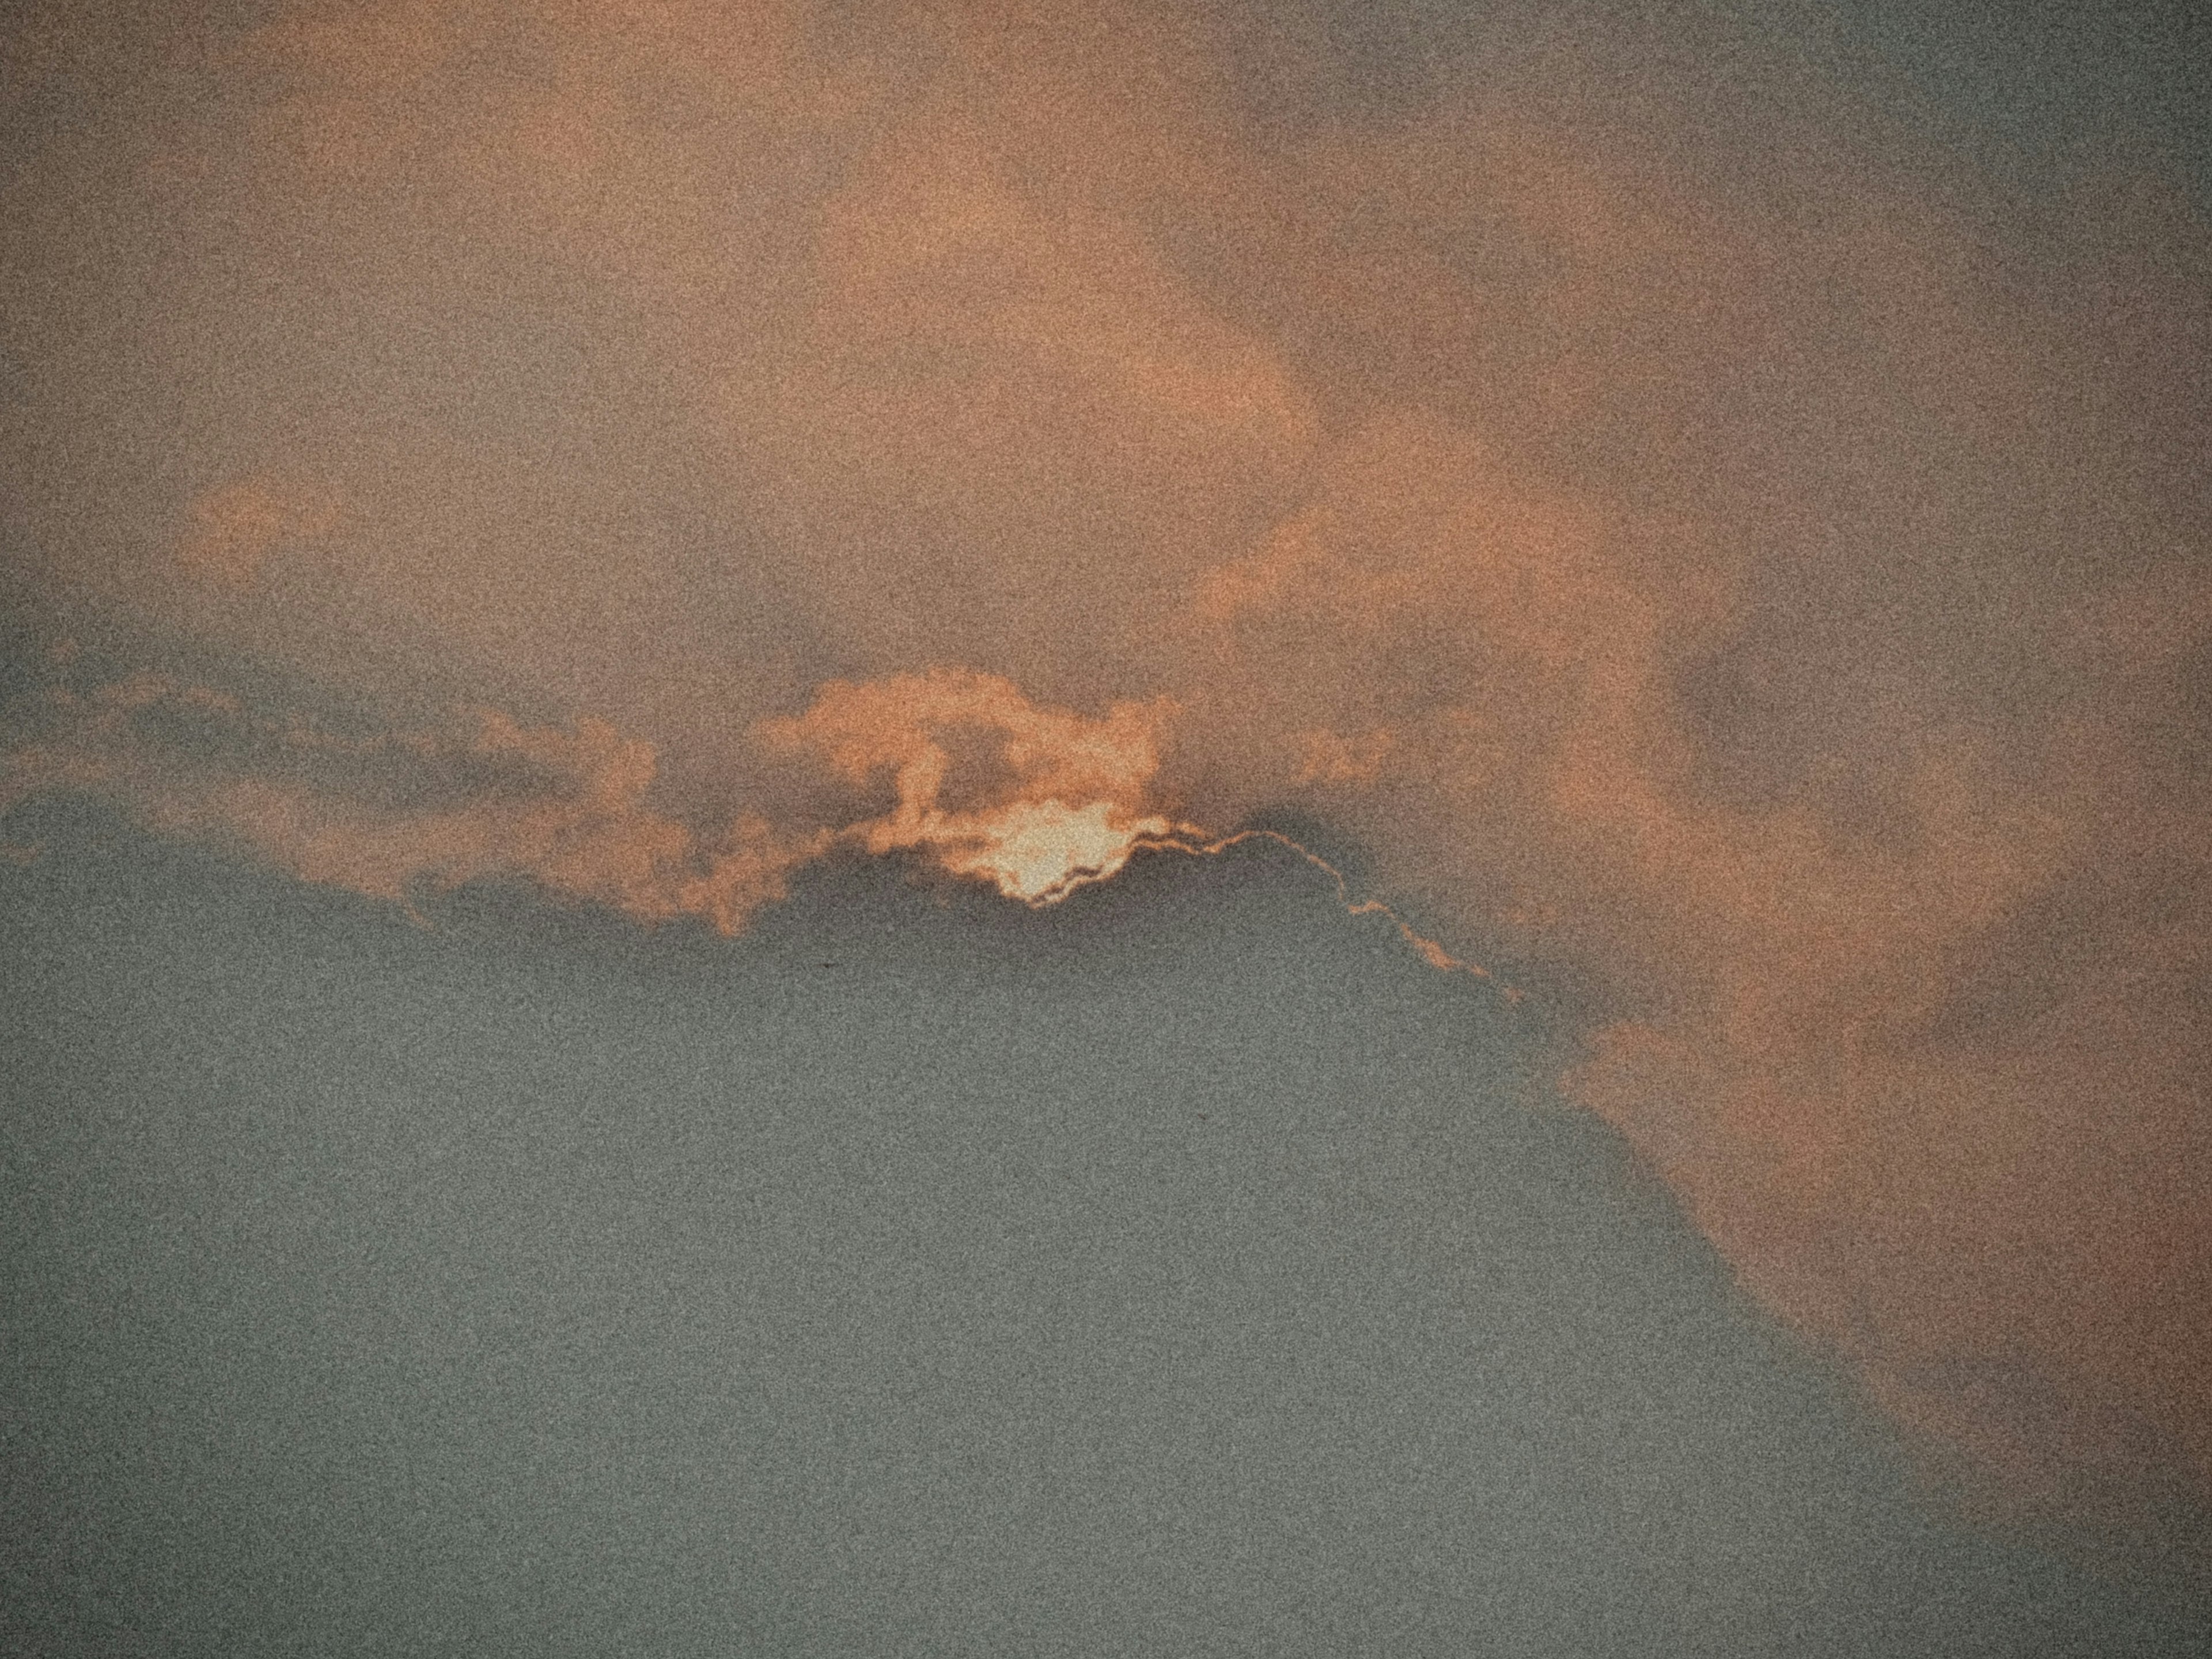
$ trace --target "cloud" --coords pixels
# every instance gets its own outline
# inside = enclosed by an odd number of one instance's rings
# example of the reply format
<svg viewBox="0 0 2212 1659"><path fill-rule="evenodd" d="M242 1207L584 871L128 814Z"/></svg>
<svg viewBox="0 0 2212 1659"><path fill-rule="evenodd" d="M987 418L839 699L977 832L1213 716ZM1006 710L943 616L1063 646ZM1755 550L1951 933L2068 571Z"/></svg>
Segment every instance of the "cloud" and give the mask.
<svg viewBox="0 0 2212 1659"><path fill-rule="evenodd" d="M1165 702L1116 704L1102 720L1034 707L1012 683L999 677L942 669L860 684L832 682L801 717L767 724L763 734L772 744L814 751L848 783L865 784L879 773L891 773L896 803L888 813L847 827L842 833L876 854L923 848L950 872L988 880L1007 896L1032 903L1054 901L1079 885L1114 876L1140 843L1171 834L1171 820L1145 810L1147 789L1158 769L1155 732L1173 710ZM956 751L968 738L969 777L956 777Z"/></svg>
<svg viewBox="0 0 2212 1659"><path fill-rule="evenodd" d="M155 827L240 843L300 878L401 903L485 877L526 877L552 895L605 903L647 922L700 915L726 934L739 932L759 906L783 897L791 871L841 845L880 854L919 852L951 874L985 881L1012 899L1042 905L1119 872L1139 846L1171 839L1182 826L1146 806L1168 703L1118 704L1100 720L1033 705L1009 680L942 668L859 684L831 682L800 716L763 723L760 740L861 790L835 820L781 832L757 811L738 813L720 841L708 841L652 803L658 764L653 745L587 715L569 727L525 727L499 710L477 710L474 732L427 732L348 738L296 716L283 721L250 712L235 696L143 671L80 694L63 684L46 687L39 738L0 755L0 805L58 787L106 796ZM895 792L890 811L871 815L855 804L884 774Z"/></svg>
<svg viewBox="0 0 2212 1659"><path fill-rule="evenodd" d="M1479 55L1439 50L1383 95L1319 33L1236 9L1146 8L1103 23L1060 7L549 6L491 15L374 3L293 9L88 81L88 117L9 184L27 383L0 449L40 605L143 638L161 678L21 716L9 787L103 788L156 823L240 842L289 871L391 896L501 873L640 915L739 926L799 863L838 844L910 854L1034 901L1110 873L1148 836L1218 835L1288 806L1358 842L1441 952L1510 963L1581 1027L1566 1091L1635 1140L1761 1298L1856 1364L1882 1399L2022 1491L2083 1513L2171 1472L2212 1493L2205 1018L2212 581L2205 569L2212 240L2194 207L2138 157L2084 152L2073 182L2004 185L1734 24L1616 17L1580 35L1499 12ZM242 686L287 674L391 712L375 746L341 753ZM514 718L416 719L428 693ZM317 536L345 556L266 563Z"/></svg>
<svg viewBox="0 0 2212 1659"><path fill-rule="evenodd" d="M1378 727L1355 738L1341 736L1323 727L1301 734L1304 754L1292 779L1297 784L1323 783L1364 786L1375 782L1396 738L1389 727Z"/></svg>
<svg viewBox="0 0 2212 1659"><path fill-rule="evenodd" d="M325 498L285 489L270 480L248 478L204 493L191 501L189 515L191 528L177 547L178 562L193 574L235 586L251 582L265 560L284 543L327 535L337 522L337 504Z"/></svg>
<svg viewBox="0 0 2212 1659"><path fill-rule="evenodd" d="M653 747L587 716L568 729L522 726L499 711L480 710L473 733L396 732L364 739L342 737L297 716L284 720L253 714L230 695L143 672L84 693L50 686L34 717L44 730L4 754L0 803L61 787L110 799L154 828L238 845L302 879L410 906L423 895L489 877L526 878L555 896L605 903L647 922L701 915L726 934L739 931L757 907L783 896L788 871L827 848L828 837L783 838L757 815L739 815L715 841L653 810L646 799L657 769Z"/></svg>

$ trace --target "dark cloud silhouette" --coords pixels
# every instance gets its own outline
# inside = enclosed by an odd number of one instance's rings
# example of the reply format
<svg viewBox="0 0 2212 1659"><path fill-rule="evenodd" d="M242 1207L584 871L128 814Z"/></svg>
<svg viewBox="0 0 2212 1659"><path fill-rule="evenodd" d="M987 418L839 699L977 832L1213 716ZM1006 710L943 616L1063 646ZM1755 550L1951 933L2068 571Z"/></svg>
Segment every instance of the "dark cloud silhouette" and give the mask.
<svg viewBox="0 0 2212 1659"><path fill-rule="evenodd" d="M2191 1609L1934 1516L1847 1376L1755 1312L1716 1254L1603 1124L1541 1102L1538 1011L1425 968L1381 921L1345 923L1316 871L1265 842L1207 861L1159 855L1039 912L981 893L930 894L856 855L810 869L744 939L665 932L478 884L441 905L437 928L48 803L49 856L1 875L12 926L0 973L11 1077L4 1202L8 1502L0 1517L0 1632L18 1650L370 1653L458 1644L482 1653L1105 1653L1456 1652L2115 1656L2178 1652Z"/></svg>

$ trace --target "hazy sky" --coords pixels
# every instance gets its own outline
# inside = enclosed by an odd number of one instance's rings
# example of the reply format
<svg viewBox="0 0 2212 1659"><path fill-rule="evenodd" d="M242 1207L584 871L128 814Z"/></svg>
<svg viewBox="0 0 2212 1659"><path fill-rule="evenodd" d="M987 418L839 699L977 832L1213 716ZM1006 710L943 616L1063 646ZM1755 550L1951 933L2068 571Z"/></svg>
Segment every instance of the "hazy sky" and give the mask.
<svg viewBox="0 0 2212 1659"><path fill-rule="evenodd" d="M228 1620L208 1641L537 1650L620 1605L672 1650L781 1648L1396 1650L1511 1630L1510 1649L1813 1650L2020 1651L2118 1615L2024 1537L2212 1571L2212 1151L2204 951L2212 934L2212 230L2211 36L2187 8L1292 4L415 3L15 8L0 67L0 562L9 627L0 786L11 939L11 1393L40 1504L11 1521L11 1572L54 1636ZM1258 825L1325 853L1375 914L1278 841L1194 853Z"/></svg>

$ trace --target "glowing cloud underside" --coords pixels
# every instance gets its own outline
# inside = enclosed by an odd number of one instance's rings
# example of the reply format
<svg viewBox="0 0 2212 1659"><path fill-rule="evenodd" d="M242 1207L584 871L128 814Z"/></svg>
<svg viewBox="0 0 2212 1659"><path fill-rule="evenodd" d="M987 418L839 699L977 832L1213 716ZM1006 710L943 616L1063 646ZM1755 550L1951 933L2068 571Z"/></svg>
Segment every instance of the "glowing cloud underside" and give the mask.
<svg viewBox="0 0 2212 1659"><path fill-rule="evenodd" d="M805 714L763 729L771 744L823 760L849 783L864 787L888 773L896 799L890 811L844 826L840 838L874 854L919 851L951 872L989 883L1009 897L1036 905L1055 902L1079 886L1117 873L1140 843L1170 833L1170 820L1147 807L1147 792L1158 769L1157 730L1173 711L1168 703L1116 705L1102 720L1035 706L1010 679L959 669L939 669L861 684L836 683L824 688ZM963 800L948 803L953 744L964 738L985 763L985 780Z"/></svg>
<svg viewBox="0 0 2212 1659"><path fill-rule="evenodd" d="M987 818L969 823L944 818L926 826L923 833L945 869L988 881L1006 896L1035 905L1055 902L1082 884L1109 878L1121 869L1139 844L1168 833L1168 820L1157 817L1133 818L1109 802L1095 801L1079 807L1052 800L1017 803Z"/></svg>
<svg viewBox="0 0 2212 1659"><path fill-rule="evenodd" d="M59 786L110 796L155 827L244 845L301 878L399 902L419 920L418 896L485 877L523 876L552 894L609 904L649 923L696 916L727 935L741 932L757 908L785 897L791 872L842 846L878 856L908 854L1033 908L1057 904L1082 886L1113 878L1140 849L1211 857L1262 840L1288 848L1329 878L1347 915L1384 916L1431 967L1487 977L1375 898L1354 900L1336 866L1280 831L1253 830L1219 836L1171 816L1152 800L1158 728L1175 711L1169 702L1117 705L1100 720L1036 704L1008 678L942 667L866 683L831 683L800 717L763 725L763 740L805 771L824 767L856 787L891 779L895 803L887 812L788 829L743 812L719 840L705 838L649 803L659 763L653 745L588 719L572 732L523 728L496 711L479 711L471 735L410 733L358 741L257 715L235 697L144 673L82 695L57 685L47 693L48 741L0 755L0 803ZM367 772L396 751L447 766L525 764L535 777L531 788L481 787L457 804L406 811L382 810L327 781L333 765ZM322 787L212 765L180 774L161 732L188 714L234 745L258 745L263 773L271 749L321 766ZM990 782L960 805L947 805L954 745L981 755Z"/></svg>
<svg viewBox="0 0 2212 1659"><path fill-rule="evenodd" d="M877 854L918 850L950 873L988 883L1007 897L1036 907L1056 903L1083 885L1111 878L1141 849L1210 857L1259 840L1283 846L1330 877L1349 915L1383 915L1425 963L1440 971L1489 975L1411 927L1392 907L1376 899L1353 900L1340 870L1286 835L1259 829L1218 836L1152 808L1147 797L1158 767L1156 732L1175 711L1171 702L1116 705L1103 720L1036 705L1009 679L966 670L945 668L860 684L837 683L825 688L805 715L763 728L770 742L821 753L848 781L860 784L886 770L895 775L896 805L890 813L849 825L837 837ZM988 800L959 811L940 805L951 766L947 733L979 729L993 734L988 749L1004 769L1000 787Z"/></svg>

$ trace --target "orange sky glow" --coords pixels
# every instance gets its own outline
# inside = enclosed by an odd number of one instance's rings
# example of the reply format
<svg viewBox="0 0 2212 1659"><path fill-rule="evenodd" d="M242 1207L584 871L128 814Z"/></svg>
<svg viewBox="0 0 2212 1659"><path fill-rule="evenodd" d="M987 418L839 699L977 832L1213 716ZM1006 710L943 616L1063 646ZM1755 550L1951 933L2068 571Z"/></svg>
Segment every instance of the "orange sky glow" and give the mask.
<svg viewBox="0 0 2212 1659"><path fill-rule="evenodd" d="M1433 966L1550 1006L1575 1035L1558 1091L1625 1133L1762 1304L1846 1363L1939 1465L2009 1506L2125 1517L2170 1489L2212 1498L2212 1019L2201 989L2212 939L2212 225L2168 182L2122 162L2032 187L2000 180L1764 48L1717 41L1692 70L1638 41L1560 37L1438 71L1402 108L1364 109L1188 8L668 1L544 0L495 11L368 0L161 43L128 122L54 149L10 186L9 350L37 373L0 416L21 546L9 567L46 651L6 735L0 805L58 791L100 796L148 825L428 914L438 891L501 877L638 918L739 931L817 859L892 854L1046 905L1155 853L1282 842ZM1298 822L1361 848L1359 883L1272 824ZM64 30L36 50L100 55Z"/></svg>

